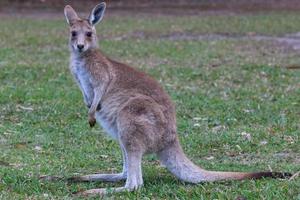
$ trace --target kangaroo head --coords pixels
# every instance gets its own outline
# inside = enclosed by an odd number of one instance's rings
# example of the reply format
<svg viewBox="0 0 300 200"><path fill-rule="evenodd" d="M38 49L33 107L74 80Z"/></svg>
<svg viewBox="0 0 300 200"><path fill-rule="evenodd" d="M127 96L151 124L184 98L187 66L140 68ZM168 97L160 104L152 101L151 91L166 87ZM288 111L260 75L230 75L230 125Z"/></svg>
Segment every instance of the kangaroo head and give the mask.
<svg viewBox="0 0 300 200"><path fill-rule="evenodd" d="M80 19L74 9L70 6L69 5L65 6L64 11L65 16L68 23L70 27L70 36L69 43L71 51L78 53L81 53L86 51L91 48L95 48L98 45L96 32L95 25L96 24L102 20L106 6L107 5L103 2L99 4L92 10L92 11L88 19Z"/></svg>

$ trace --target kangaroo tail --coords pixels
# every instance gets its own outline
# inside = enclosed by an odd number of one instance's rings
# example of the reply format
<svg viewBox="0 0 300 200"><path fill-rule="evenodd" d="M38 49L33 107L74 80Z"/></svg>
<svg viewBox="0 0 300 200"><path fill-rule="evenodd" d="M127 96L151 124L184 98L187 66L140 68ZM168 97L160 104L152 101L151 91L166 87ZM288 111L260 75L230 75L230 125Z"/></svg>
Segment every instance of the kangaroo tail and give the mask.
<svg viewBox="0 0 300 200"><path fill-rule="evenodd" d="M293 175L289 173L273 172L249 172L251 173L243 172L230 172L212 171L208 171L197 166L188 159L184 153L178 141L176 143L166 148L162 151L158 153L161 162L166 166L168 170L178 178L183 181L192 183L209 182L221 180L234 180L253 179L257 179L265 177L278 178L287 178Z"/></svg>

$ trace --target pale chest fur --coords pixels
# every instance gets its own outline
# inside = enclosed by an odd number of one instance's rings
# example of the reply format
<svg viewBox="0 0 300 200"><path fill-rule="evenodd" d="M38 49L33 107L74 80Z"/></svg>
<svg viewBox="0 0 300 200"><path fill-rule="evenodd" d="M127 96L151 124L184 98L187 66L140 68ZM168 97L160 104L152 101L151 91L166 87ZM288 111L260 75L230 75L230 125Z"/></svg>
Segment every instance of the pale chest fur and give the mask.
<svg viewBox="0 0 300 200"><path fill-rule="evenodd" d="M85 103L90 106L93 100L94 96L94 91L93 85L95 85L93 78L90 73L85 66L86 64L84 60L85 59L79 59L74 56L71 56L70 68L73 75L83 95ZM101 105L103 110L96 112L96 118L98 123L100 124L107 134L111 136L112 138L117 139L117 128L115 123L115 119L114 112L110 112L112 111L107 107L103 109L103 105Z"/></svg>
<svg viewBox="0 0 300 200"><path fill-rule="evenodd" d="M85 61L82 59L76 58L75 56L71 56L70 68L73 75L84 97L85 103L90 105L94 97L93 87L92 82L92 78L90 72L86 69L85 65Z"/></svg>

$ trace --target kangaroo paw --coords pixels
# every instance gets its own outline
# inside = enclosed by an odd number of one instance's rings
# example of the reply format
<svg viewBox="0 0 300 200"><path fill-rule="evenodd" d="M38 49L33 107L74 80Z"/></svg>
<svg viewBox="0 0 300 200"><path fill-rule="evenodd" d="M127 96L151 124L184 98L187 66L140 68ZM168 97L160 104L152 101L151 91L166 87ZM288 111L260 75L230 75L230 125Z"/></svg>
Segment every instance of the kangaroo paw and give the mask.
<svg viewBox="0 0 300 200"><path fill-rule="evenodd" d="M90 116L89 114L89 119L88 120L90 127L94 127L96 123L96 120L94 116Z"/></svg>

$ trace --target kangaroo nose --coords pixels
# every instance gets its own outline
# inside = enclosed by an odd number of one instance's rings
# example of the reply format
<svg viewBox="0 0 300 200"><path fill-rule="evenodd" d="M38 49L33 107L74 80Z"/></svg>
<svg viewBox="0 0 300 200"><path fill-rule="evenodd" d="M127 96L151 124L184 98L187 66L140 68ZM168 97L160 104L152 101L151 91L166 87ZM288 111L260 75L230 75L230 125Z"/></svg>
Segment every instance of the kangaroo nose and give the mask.
<svg viewBox="0 0 300 200"><path fill-rule="evenodd" d="M81 50L84 48L84 45L82 44L78 44L77 47L80 51Z"/></svg>

